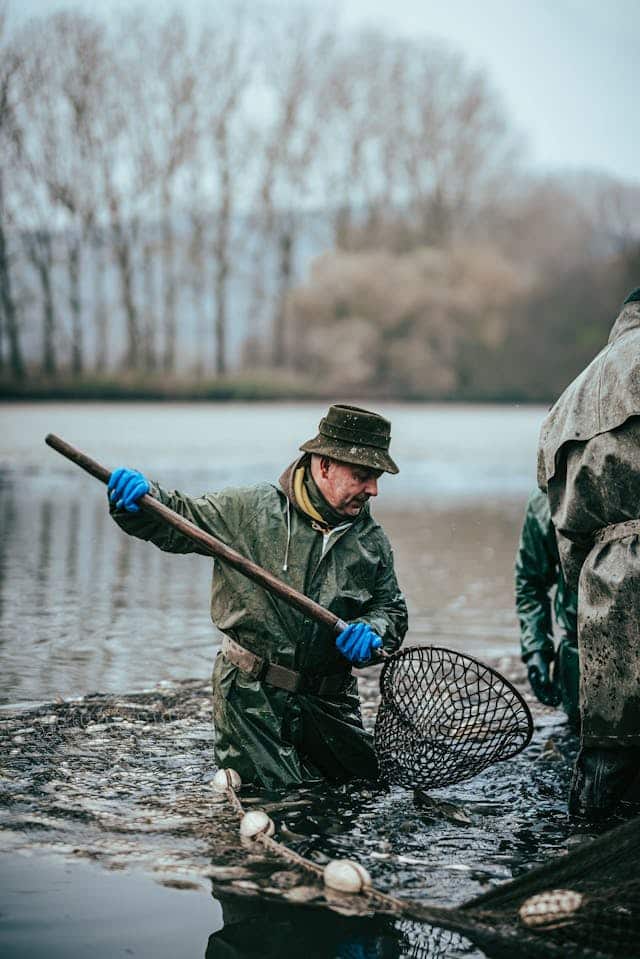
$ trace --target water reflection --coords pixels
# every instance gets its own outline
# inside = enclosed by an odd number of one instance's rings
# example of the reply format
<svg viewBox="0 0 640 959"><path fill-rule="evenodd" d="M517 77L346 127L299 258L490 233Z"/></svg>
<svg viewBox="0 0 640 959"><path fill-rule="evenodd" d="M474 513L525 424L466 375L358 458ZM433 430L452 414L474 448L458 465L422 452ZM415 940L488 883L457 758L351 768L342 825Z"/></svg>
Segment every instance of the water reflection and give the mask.
<svg viewBox="0 0 640 959"><path fill-rule="evenodd" d="M66 580L69 585L69 590L72 595L77 592L78 576L78 562L80 530L79 513L79 503L75 500L70 503L70 512L68 528L68 537L65 558L65 564Z"/></svg>
<svg viewBox="0 0 640 959"><path fill-rule="evenodd" d="M81 499L71 499L42 481L28 477L0 488L0 515L4 518L0 562L5 557L0 585L0 702L78 695L92 690L123 691L163 680L208 676L220 636L209 621L210 561L198 556L170 556L124 535L109 518L103 491L98 485L81 485ZM512 563L524 502L518 501L423 505L419 508L375 509L393 544L399 578L410 608L411 640L464 650L481 658L517 649L517 631L513 608Z"/></svg>
<svg viewBox="0 0 640 959"><path fill-rule="evenodd" d="M104 489L45 447L42 441L47 429L57 431L107 463L128 462L189 493L275 478L323 413L319 406L123 407L48 404L41 407L13 407L5 413L0 442L0 702L73 696L95 690L119 692L159 681L209 675L219 637L208 618L211 563L202 557L168 556L119 532L108 516ZM388 407L394 426L394 450L403 467L399 476L386 479L374 507L394 546L398 575L409 604L412 641L444 645L483 658L517 650L517 629L513 606L513 560L526 497L534 481L534 451L541 410L480 407Z"/></svg>
<svg viewBox="0 0 640 959"><path fill-rule="evenodd" d="M209 562L200 558L182 557L177 562L142 543L134 542L119 532L109 517L101 488L83 490L82 499L69 500L39 481L27 477L19 484L9 483L0 488L0 515L3 519L0 553L0 701L42 700L77 695L91 690L120 691L145 687L158 680L208 675L216 633L208 620Z"/></svg>
<svg viewBox="0 0 640 959"><path fill-rule="evenodd" d="M5 612L5 593L4 584L7 578L9 567L9 558L8 543L14 536L15 512L15 502L10 490L3 486L0 476L0 622L2 622ZM0 633L0 644L3 638Z"/></svg>
<svg viewBox="0 0 640 959"><path fill-rule="evenodd" d="M218 637L208 618L211 563L202 557L169 556L123 535L108 517L104 490L43 447L42 436L51 429L108 463L129 462L190 493L277 476L299 441L312 433L321 409L66 407L22 411L32 429L8 430L0 442L0 700L65 698L94 690L121 693L169 680L208 676ZM517 630L513 608L512 565L524 503L532 483L539 411L415 409L388 412L394 422L394 448L403 473L385 483L375 510L391 539L411 615L411 638L465 650L480 657L517 649ZM45 820L43 841L87 849L107 863L134 862L141 853L183 863L238 853L234 829L221 812L211 817L209 690L203 687L193 708L196 726L149 723L143 710L138 720L122 703L121 721L102 729L101 704L66 740L58 723L14 745L12 790L25 803L30 765L38 762L32 785L34 812L51 816L51 804L67 799L68 818L56 807L60 828ZM560 849L567 835L564 801L571 753L562 764L543 759L544 732L526 753L446 795L469 811L473 824L465 828L431 817L404 792L307 796L308 802L273 815L287 844L305 855L357 856L369 867L377 887L449 904L456 904ZM388 919L363 919L221 895L226 925L210 937L206 957L303 955L309 957L479 957L481 953L452 933ZM192 817L194 833L182 822L175 834L148 833L140 817L149 815L159 829L178 814ZM58 735L62 743L43 775L45 757L29 742L40 734L49 746ZM33 822L27 833L17 824L16 843L34 842ZM133 434L123 429L124 418L145 428ZM59 775L61 759L74 775Z"/></svg>
<svg viewBox="0 0 640 959"><path fill-rule="evenodd" d="M38 533L38 548L36 553L37 561L37 584L39 588L36 593L38 610L46 613L50 605L47 587L49 571L51 567L51 545L53 504L49 499L41 503L39 511L40 519Z"/></svg>
<svg viewBox="0 0 640 959"><path fill-rule="evenodd" d="M304 944L292 955L340 955L339 948L370 949L379 956L441 956L473 955L465 943L437 930L373 920L363 926L357 918L321 914L301 906L284 912L265 900L288 897L322 902L322 891L307 888L315 881L282 861L239 842L237 813L223 797L212 793L211 714L209 683L205 681L163 686L145 694L110 697L98 694L83 700L3 712L0 745L4 758L3 844L35 856L42 849L81 853L116 869L143 864L172 878L188 870L211 879L216 898L233 900L226 910L226 930L209 944L219 955L250 954L255 945L271 948L271 924L277 925L280 946L285 933ZM569 845L565 795L577 743L559 714L539 718L532 745L513 760L490 767L473 780L444 791L445 803L424 805L404 789L325 784L283 793L242 789L244 808L264 808L273 819L279 841L321 866L333 858L355 858L367 868L378 890L439 905L456 906L544 859L561 854ZM233 913L233 902L251 906L245 929ZM466 813L466 826L447 814L453 803ZM317 943L307 941L308 922L319 922ZM250 895L261 904L256 920ZM363 698L371 706L372 686ZM244 891L245 900L231 894Z"/></svg>
<svg viewBox="0 0 640 959"><path fill-rule="evenodd" d="M237 896L224 896L214 889L214 896L222 908L224 927L210 935L204 959L279 959L283 954L303 956L307 959L446 959L481 959L484 955L461 936L448 931L421 924L379 916L365 918L342 916L332 911L290 906Z"/></svg>

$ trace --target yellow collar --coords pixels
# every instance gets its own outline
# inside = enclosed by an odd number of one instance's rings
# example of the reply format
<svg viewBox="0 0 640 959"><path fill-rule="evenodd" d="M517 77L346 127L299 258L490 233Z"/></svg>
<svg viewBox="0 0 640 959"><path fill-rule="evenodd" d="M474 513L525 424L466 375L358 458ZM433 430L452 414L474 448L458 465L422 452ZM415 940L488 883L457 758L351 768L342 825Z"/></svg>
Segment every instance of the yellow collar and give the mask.
<svg viewBox="0 0 640 959"><path fill-rule="evenodd" d="M303 466L294 471L293 482L293 489L296 501L301 510L313 520L324 527L328 527L328 525L321 515L315 508L311 502L304 484L305 467Z"/></svg>

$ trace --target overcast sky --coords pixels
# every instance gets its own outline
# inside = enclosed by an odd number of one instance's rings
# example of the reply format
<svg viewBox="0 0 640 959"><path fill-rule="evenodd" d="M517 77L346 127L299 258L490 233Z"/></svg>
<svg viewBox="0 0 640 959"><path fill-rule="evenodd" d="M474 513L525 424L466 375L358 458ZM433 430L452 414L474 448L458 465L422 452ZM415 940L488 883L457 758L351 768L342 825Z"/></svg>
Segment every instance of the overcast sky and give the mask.
<svg viewBox="0 0 640 959"><path fill-rule="evenodd" d="M640 182L640 135L638 125L640 82L640 0L462 0L343 0L339 5L342 22L350 26L372 25L404 36L437 36L465 55L471 64L485 68L502 97L516 128L524 135L532 167L539 171L569 168L597 170ZM171 0L143 0L137 4L120 0L79 0L75 4L59 0L8 0L13 22L73 5L116 17L124 7L141 6L155 12L176 6ZM208 6L205 0L182 0L177 5L186 12ZM330 0L314 0L312 7L336 8ZM226 0L209 0L219 8Z"/></svg>

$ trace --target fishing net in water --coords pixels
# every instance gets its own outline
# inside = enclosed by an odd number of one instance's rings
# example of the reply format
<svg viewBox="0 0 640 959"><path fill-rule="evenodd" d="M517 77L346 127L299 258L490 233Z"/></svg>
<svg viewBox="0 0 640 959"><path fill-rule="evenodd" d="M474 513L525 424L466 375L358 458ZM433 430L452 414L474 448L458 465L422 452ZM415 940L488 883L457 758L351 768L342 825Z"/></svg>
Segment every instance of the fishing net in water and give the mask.
<svg viewBox="0 0 640 959"><path fill-rule="evenodd" d="M472 900L459 910L450 910L461 922L466 915L475 927L469 936L492 956L507 955L553 957L636 959L640 956L640 816L592 840L586 840L574 851Z"/></svg>
<svg viewBox="0 0 640 959"><path fill-rule="evenodd" d="M471 778L493 763L513 757L529 743L534 728L527 704L515 687L496 671L468 656L440 647L411 647L397 653L386 661L380 677L381 700L375 727L375 743L382 779L409 788L426 789L450 785Z"/></svg>

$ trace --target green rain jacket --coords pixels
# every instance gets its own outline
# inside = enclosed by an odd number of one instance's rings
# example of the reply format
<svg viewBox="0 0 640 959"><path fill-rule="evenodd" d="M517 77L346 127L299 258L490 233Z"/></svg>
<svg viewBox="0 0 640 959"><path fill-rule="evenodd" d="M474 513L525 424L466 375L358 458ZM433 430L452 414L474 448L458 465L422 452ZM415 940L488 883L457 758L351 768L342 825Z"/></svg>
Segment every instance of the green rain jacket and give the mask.
<svg viewBox="0 0 640 959"><path fill-rule="evenodd" d="M216 761L220 767L232 767L246 780L270 788L290 787L319 779L375 778L377 767L371 736L362 726L356 678L348 674L349 665L336 648L334 631L308 618L228 566L214 560L211 593L211 619L220 630L248 650L284 667L319 676L345 671L345 689L338 694L321 696L303 692L291 693L251 678L218 653L212 674ZM385 534L366 506L347 529L336 531L326 539L292 501L289 478L300 459L280 480L286 489L267 483L245 488L232 488L194 498L152 484L151 492L157 499L346 621L365 621L382 638L385 651L398 649L407 630L407 608L395 576L392 550ZM114 518L124 531L173 553L200 552L196 544L151 514L111 510Z"/></svg>
<svg viewBox="0 0 640 959"><path fill-rule="evenodd" d="M520 625L521 658L526 661L532 652L540 652L549 663L555 658L555 677L560 689L563 707L570 721L575 724L579 718L579 669L577 635L577 594L568 588L561 570L555 531L552 523L547 495L536 489L528 500L515 563L515 587L516 609ZM554 617L560 636L556 653L554 645ZM552 615L551 595L555 589Z"/></svg>

